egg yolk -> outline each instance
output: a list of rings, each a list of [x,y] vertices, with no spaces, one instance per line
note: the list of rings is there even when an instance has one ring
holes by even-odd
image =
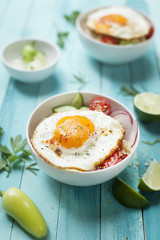
[[[81,116],[66,116],[68,117],[64,117],[58,121],[54,134],[54,141],[55,141],[62,146],[69,149],[73,147],[77,148],[81,147],[90,137],[92,133],[93,134],[95,129],[94,125],[88,118]]]
[[[108,34],[114,32],[110,30],[112,29],[111,28],[113,24],[117,24],[123,26],[127,24],[127,19],[120,15],[112,14],[108,15],[107,15],[100,18],[99,21],[94,23],[95,26],[97,30],[105,32]]]
[[[120,15],[112,14],[108,15],[107,15],[100,18],[100,22],[105,24],[110,25],[110,23],[116,23],[120,25],[126,25],[127,21],[127,19]]]

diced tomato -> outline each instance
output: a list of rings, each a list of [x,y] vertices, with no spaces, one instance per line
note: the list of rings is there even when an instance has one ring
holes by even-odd
[[[110,36],[106,36],[102,38],[101,41],[105,43],[116,45],[118,45],[118,41],[114,38]]]
[[[120,156],[119,159],[120,161],[124,159],[129,155],[126,154],[124,154]]]
[[[152,25],[150,29],[150,30],[146,38],[148,39],[153,35],[154,31],[154,27]]]
[[[89,105],[90,110],[91,110],[95,111],[93,110],[101,111],[107,115],[109,115],[111,111],[111,106],[107,99],[102,97],[98,97],[93,99],[92,100]]]
[[[119,161],[119,157],[117,152],[115,152],[112,156],[107,159],[101,166],[100,168],[106,168],[114,165],[118,163]]]

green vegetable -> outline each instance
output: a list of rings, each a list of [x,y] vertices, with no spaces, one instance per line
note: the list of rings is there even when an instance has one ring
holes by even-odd
[[[69,34],[68,32],[58,32],[57,35],[58,40],[57,43],[60,48],[63,48],[64,46],[64,42],[65,38],[67,38]]]
[[[79,11],[75,11],[70,15],[64,15],[64,18],[73,25],[75,25],[76,21],[77,18],[80,13]]]
[[[13,165],[23,162],[24,164],[27,160],[31,160],[30,156],[31,154],[26,148],[27,141],[26,140],[26,139],[23,140],[21,135],[17,135],[14,140],[11,136],[10,140],[12,151],[6,146],[1,144],[0,145],[0,151],[1,155],[0,162],[0,172],[3,171],[8,171],[8,177],[10,173],[13,168]],[[36,175],[35,171],[40,170],[32,166],[33,162],[28,166],[25,168],[35,173]]]
[[[34,47],[34,44],[32,43],[30,44],[28,44],[23,47],[22,52],[22,59],[27,62],[33,61],[33,59],[36,53],[36,51]]]
[[[90,110],[89,107],[85,106],[83,106],[79,108],[81,109],[79,110]]]
[[[82,107],[83,103],[83,98],[81,94],[80,93],[76,93],[73,98],[71,104],[71,105],[78,109],[81,107]]]
[[[2,199],[1,205],[7,214],[17,221],[22,228],[23,228],[29,233],[35,237],[40,238],[45,236],[47,232],[47,227],[44,219],[42,215],[36,206],[33,202],[25,193],[20,190],[16,188],[13,187],[8,189],[4,194],[4,192],[0,190],[0,195]]]
[[[36,51],[34,58],[35,61],[35,59],[39,60],[39,61],[43,67],[45,67],[47,63],[46,62],[46,58],[44,53],[40,51]]]
[[[68,105],[63,105],[52,109],[53,113],[63,112],[72,111],[78,110],[73,106],[69,105]]]

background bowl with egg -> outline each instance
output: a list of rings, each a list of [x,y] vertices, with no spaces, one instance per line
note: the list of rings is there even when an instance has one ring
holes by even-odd
[[[99,184],[109,180],[118,175],[121,171],[125,169],[132,158],[138,146],[140,134],[138,124],[133,114],[122,104],[114,99],[98,94],[91,92],[81,92],[83,99],[83,105],[87,107],[93,98],[98,97],[102,97],[106,98],[109,102],[111,106],[111,112],[110,116],[114,119],[117,119],[122,125],[125,131],[125,135],[124,137],[126,141],[130,142],[132,149],[128,156],[123,160],[113,166],[102,169],[95,169],[87,171],[72,169],[72,167],[67,169],[62,167],[63,165],[61,167],[54,165],[52,159],[46,159],[40,154],[36,151],[32,143],[33,136],[38,125],[46,118],[52,115],[53,113],[52,109],[56,107],[66,105],[70,105],[71,102],[76,93],[74,92],[68,92],[70,93],[65,93],[54,96],[41,103],[33,112],[30,117],[28,122],[26,131],[28,144],[33,157],[37,162],[40,168],[46,173],[50,176],[59,181],[67,184],[79,186],[87,186]],[[47,132],[53,133],[52,124],[50,129],[46,128],[46,131],[39,133],[46,136]],[[99,158],[99,152],[97,151],[95,153]],[[88,111],[93,111],[89,110]]]
[[[102,62],[110,64],[118,64],[127,63],[137,59],[145,54],[149,47],[152,41],[154,33],[154,27],[152,22],[147,16],[142,13],[138,11],[125,6],[113,6],[111,7],[102,7],[89,10],[79,15],[76,22],[76,26],[79,34],[80,39],[84,47],[90,56]]]

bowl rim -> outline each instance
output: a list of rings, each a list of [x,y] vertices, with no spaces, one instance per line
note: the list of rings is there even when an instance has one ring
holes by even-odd
[[[4,46],[1,52],[1,59],[4,65],[5,65],[15,71],[23,73],[34,73],[41,72],[48,69],[52,68],[58,61],[60,57],[60,50],[57,44],[51,42],[51,41],[40,38],[32,37],[26,37],[28,38],[23,37],[25,38],[20,38],[16,40],[11,41]],[[28,70],[23,69],[25,70],[15,68],[15,67],[6,60],[4,56],[4,51],[5,53],[6,49],[12,45],[16,44],[17,43],[24,42],[27,41],[35,41],[44,43],[50,46],[50,48],[54,49],[56,52],[56,57],[54,61],[52,61],[52,63],[41,69],[36,70],[33,69],[32,71],[28,69]]]
[[[87,10],[82,13],[79,14],[76,20],[76,27],[80,34],[81,34],[88,40],[96,44],[99,44],[101,46],[106,46],[111,47],[117,49],[122,49],[126,48],[127,49],[131,48],[140,47],[152,41],[155,33],[155,27],[152,21],[142,12],[137,10],[137,9],[132,8],[125,5],[115,5],[111,6],[107,5],[109,6],[103,6],[91,8]],[[110,8],[112,7],[125,7],[129,8],[133,10],[144,17],[146,19],[150,22],[151,26],[153,26],[154,27],[154,31],[151,37],[142,42],[132,45],[131,44],[125,45],[116,45],[112,44],[104,43],[92,37],[84,31],[84,30],[81,25],[81,20],[89,14],[95,11],[105,8]]]
[[[35,155],[43,161],[48,165],[56,169],[67,172],[70,172],[74,174],[83,175],[83,174],[87,175],[91,175],[99,172],[110,171],[110,169],[117,168],[125,162],[128,162],[129,160],[128,158],[133,156],[137,149],[139,143],[140,137],[140,130],[139,125],[133,113],[123,104],[117,100],[111,97],[106,96],[103,94],[94,92],[84,91],[73,91],[69,92],[64,92],[50,97],[40,103],[31,113],[27,123],[26,132],[26,137],[29,147],[30,148],[31,148]],[[99,96],[105,97],[119,104],[127,110],[132,117],[132,119],[136,122],[137,126],[137,133],[135,142],[134,147],[129,155],[123,160],[117,164],[104,169],[93,170],[89,171],[71,171],[73,170],[68,171],[68,169],[60,168],[55,165],[44,159],[39,155],[37,153],[34,149],[31,143],[31,141],[29,135],[29,126],[32,118],[36,111],[44,104],[54,98],[63,96],[64,95],[68,95],[77,93],[78,92],[82,94],[95,94],[96,96],[100,95]]]

